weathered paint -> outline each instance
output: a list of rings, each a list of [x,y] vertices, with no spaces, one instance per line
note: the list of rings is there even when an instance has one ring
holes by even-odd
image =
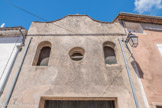
[[[155,108],[155,105],[162,105],[162,67],[162,57],[156,45],[158,44],[162,44],[162,33],[161,31],[162,25],[150,24],[142,24],[145,34],[137,33],[135,34],[137,35],[139,40],[139,44],[137,48],[133,48],[132,50],[135,58],[137,62],[140,74],[140,76],[139,76],[142,81],[145,92],[150,106],[150,108]]]
[[[117,108],[135,108],[135,105],[129,81],[127,73],[125,67],[118,39],[123,37],[125,35],[124,31],[122,27],[119,23],[104,23],[95,21],[88,17],[83,15],[82,16],[76,15],[78,16],[68,16],[62,19],[57,21],[44,23],[38,22],[34,22],[32,23],[28,33],[27,40],[31,37],[33,37],[32,41],[29,48],[23,65],[15,88],[11,98],[9,104],[8,108],[10,108],[14,106],[18,108],[36,108],[41,107],[42,103],[40,103],[42,99],[54,99],[58,97],[64,99],[69,99],[72,97],[85,99],[90,97],[94,99],[98,97],[102,97],[108,99],[116,99]],[[51,52],[49,61],[48,66],[33,66],[34,58],[39,55],[37,53],[36,55],[37,47],[41,41],[47,41],[51,42]],[[103,42],[110,41],[116,44],[115,51],[117,59],[118,64],[112,65],[105,65],[103,49]],[[137,75],[130,64],[132,60],[129,53],[126,48],[124,48],[128,60],[131,73],[137,96],[139,103],[140,108],[145,108],[144,102],[141,94],[140,87],[137,80]],[[80,61],[72,61],[69,56],[69,51],[75,47],[82,47],[85,51],[84,58]],[[21,57],[24,50],[22,50],[17,60],[13,71],[4,93],[2,97],[2,102],[4,102],[14,76]]]

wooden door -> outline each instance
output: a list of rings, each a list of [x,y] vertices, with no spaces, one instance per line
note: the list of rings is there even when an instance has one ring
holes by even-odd
[[[97,100],[85,101],[79,101],[81,100],[77,101],[77,100],[72,101],[58,100],[47,100],[46,99],[44,108],[115,108],[115,103],[114,101],[110,101],[102,100],[101,101],[99,100],[95,101]]]

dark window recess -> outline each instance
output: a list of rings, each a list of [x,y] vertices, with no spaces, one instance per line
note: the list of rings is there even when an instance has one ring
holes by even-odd
[[[39,58],[38,61],[37,66],[48,66],[48,63],[51,49],[50,47],[43,47],[40,52]]]
[[[156,108],[162,108],[162,106],[156,106]]]
[[[44,108],[115,108],[115,102],[113,101],[109,101],[103,100],[104,101],[100,100],[102,101],[99,100],[95,101],[97,100],[92,101],[94,100],[90,101],[76,101],[78,100],[72,101],[57,100],[46,100],[45,103]]]
[[[83,55],[81,53],[77,52],[75,53],[74,53],[70,56],[72,60],[77,61],[82,60],[83,59]]]
[[[114,50],[113,48],[106,46],[104,46],[104,50],[105,62],[107,64],[117,64],[117,62]]]

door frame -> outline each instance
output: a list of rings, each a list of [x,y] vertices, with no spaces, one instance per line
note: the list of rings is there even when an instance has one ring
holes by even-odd
[[[70,101],[71,99],[71,101],[76,100],[84,101],[97,100],[95,101],[100,100],[106,100],[104,101],[108,100],[107,101],[111,100],[114,101],[115,105],[115,108],[118,108],[118,106],[117,102],[118,104],[117,99],[116,97],[59,97],[47,96],[43,96],[40,98],[39,107],[37,108],[44,108],[45,101],[48,100],[66,100]]]

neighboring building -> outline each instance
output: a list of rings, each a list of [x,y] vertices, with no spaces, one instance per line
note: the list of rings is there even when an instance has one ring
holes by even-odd
[[[26,37],[25,46],[27,48],[23,48],[17,59],[4,92],[1,98],[1,102],[8,104],[7,108],[15,107],[18,108],[51,108],[55,107],[60,108],[68,108],[72,107],[79,108],[90,108],[88,107],[97,108],[136,108],[132,92],[124,62],[120,45],[118,39],[121,39],[122,37],[126,37],[123,27],[117,22],[102,22],[94,20],[86,15],[69,15],[65,17],[56,21],[48,22],[33,22],[30,27],[28,33]],[[138,102],[140,108],[146,108],[137,75],[132,66],[131,65],[132,59],[130,59],[130,54],[123,43],[124,48],[130,69],[132,78],[134,85]],[[17,74],[18,78],[12,93],[10,92],[10,91]],[[23,53],[27,51],[27,54]],[[21,72],[18,74],[15,72]],[[19,62],[22,60],[24,62]]]
[[[11,71],[16,58],[22,46],[23,37],[22,34],[23,33],[25,36],[27,33],[27,32],[24,28],[20,27],[6,27],[7,28],[0,28],[0,97],[1,95],[2,94],[6,84],[9,76],[10,76]],[[20,28],[21,28],[22,33],[20,32]]]
[[[126,13],[120,13],[116,18],[114,21],[115,22],[121,22],[126,31],[127,32],[131,32],[138,36],[139,44],[137,48],[132,48],[132,50],[134,57],[136,61],[137,67],[138,67],[139,79],[141,79],[147,98],[145,101],[147,104],[147,99],[150,107],[151,108],[162,108],[162,17],[157,17],[151,16],[141,15]]]

